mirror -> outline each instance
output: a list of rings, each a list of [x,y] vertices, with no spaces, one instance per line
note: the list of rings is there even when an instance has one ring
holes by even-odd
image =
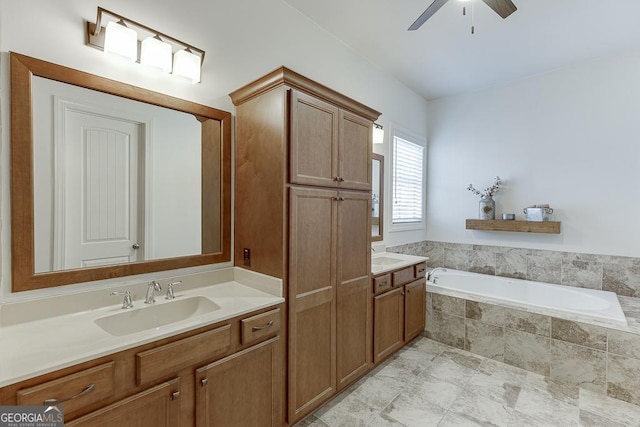
[[[381,155],[373,153],[372,156],[372,217],[371,221],[372,227],[372,241],[383,241],[383,223],[384,179],[384,157]]]
[[[11,52],[11,181],[12,225],[12,288],[13,292],[230,261],[230,113],[92,75]]]

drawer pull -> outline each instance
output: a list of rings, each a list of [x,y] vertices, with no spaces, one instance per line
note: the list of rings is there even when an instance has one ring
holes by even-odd
[[[383,287],[388,285],[388,284],[385,280],[384,282],[380,282],[378,285],[378,287]]]
[[[88,394],[92,392],[95,388],[95,384],[92,383],[79,393],[75,395],[68,398],[58,399],[54,398],[52,399],[48,399],[44,400],[43,405],[51,406],[55,406],[64,402],[79,398]]]
[[[271,320],[264,326],[254,326],[252,327],[252,331],[257,331],[267,329],[273,326],[274,323],[273,320]]]
[[[418,273],[422,273],[426,271],[426,269],[424,268],[422,268],[418,270]]]

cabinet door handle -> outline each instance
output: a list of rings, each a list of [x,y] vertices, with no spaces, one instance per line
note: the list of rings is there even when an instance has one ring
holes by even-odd
[[[44,400],[43,405],[50,406],[56,406],[61,403],[85,396],[91,392],[95,389],[95,385],[93,382],[79,393],[70,397],[66,398],[60,399],[53,398]]]
[[[201,381],[201,386],[203,387],[207,386],[208,382],[208,378],[203,378]]]
[[[266,326],[254,326],[252,327],[252,331],[258,331],[270,328],[274,324],[273,320],[269,321]]]
[[[171,400],[175,400],[179,398],[181,393],[180,391],[176,391],[171,394]]]

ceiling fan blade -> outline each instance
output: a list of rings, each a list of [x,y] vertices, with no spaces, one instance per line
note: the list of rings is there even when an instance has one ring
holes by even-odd
[[[504,19],[510,15],[517,10],[517,8],[514,3],[510,0],[482,0],[486,4]]]
[[[408,29],[409,31],[413,31],[418,29],[449,0],[435,0],[418,18]]]

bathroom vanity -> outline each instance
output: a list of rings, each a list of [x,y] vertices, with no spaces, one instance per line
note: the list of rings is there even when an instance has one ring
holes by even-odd
[[[11,350],[0,354],[0,401],[5,405],[36,405],[62,403],[65,411],[65,426],[134,425],[174,426],[183,425],[282,425],[282,363],[281,328],[284,314],[280,280],[234,268],[184,277],[173,301],[159,296],[156,303],[147,305],[134,297],[132,309],[123,309],[120,304],[90,309],[78,303],[78,296],[53,298],[49,301],[26,302],[3,306],[0,334]],[[84,299],[90,308],[100,298],[114,304],[106,291],[94,291],[86,294]],[[169,311],[185,318],[168,323],[162,319]],[[59,311],[39,316],[49,304],[57,306]],[[167,323],[154,327],[153,322]],[[32,319],[25,313],[36,313]]]
[[[372,279],[373,305],[374,309],[373,354],[374,363],[378,364],[401,348],[424,330],[426,313],[426,260],[422,257],[391,253],[382,253],[372,256],[372,268],[374,275]]]

